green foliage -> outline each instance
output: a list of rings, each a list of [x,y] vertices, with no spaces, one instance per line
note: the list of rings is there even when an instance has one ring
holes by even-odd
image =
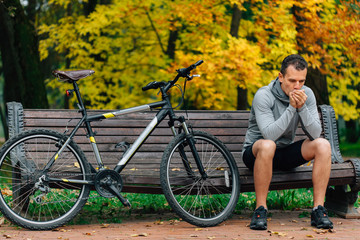
[[[352,143],[342,142],[340,144],[340,151],[343,156],[350,157],[355,157],[359,158],[360,156],[360,141],[356,143]]]

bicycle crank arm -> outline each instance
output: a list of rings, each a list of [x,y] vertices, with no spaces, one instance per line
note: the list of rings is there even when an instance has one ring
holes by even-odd
[[[130,208],[131,206],[130,201],[129,203],[128,199],[124,198],[120,193],[116,187],[112,184],[111,184],[107,186],[109,191],[113,194],[117,196],[118,198],[124,206]]]

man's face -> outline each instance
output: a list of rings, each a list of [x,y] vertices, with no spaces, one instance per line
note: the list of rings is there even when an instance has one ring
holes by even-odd
[[[307,69],[301,70],[296,70],[294,66],[290,65],[286,70],[285,76],[281,73],[279,73],[279,79],[282,84],[281,85],[282,90],[284,91],[287,96],[289,96],[289,93],[295,90],[300,90],[303,86],[305,82],[307,73]]]

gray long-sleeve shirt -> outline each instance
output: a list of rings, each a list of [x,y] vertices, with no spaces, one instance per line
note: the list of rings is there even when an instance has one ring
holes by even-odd
[[[268,85],[263,87],[258,90],[254,97],[250,114],[249,122],[249,126],[245,137],[245,141],[243,147],[243,151],[249,146],[259,139],[269,139],[274,141],[278,148],[284,147],[294,142],[295,133],[301,118],[304,128],[314,139],[319,137],[321,133],[321,126],[317,109],[316,100],[314,94],[310,88],[303,86],[307,99],[303,107],[298,110],[290,105],[289,101],[289,97],[285,94],[281,88],[280,82],[277,78]]]

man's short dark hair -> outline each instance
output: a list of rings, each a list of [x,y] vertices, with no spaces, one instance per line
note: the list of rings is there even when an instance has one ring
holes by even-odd
[[[281,67],[280,72],[285,76],[287,68],[291,65],[295,67],[296,70],[303,70],[308,68],[308,64],[305,59],[301,56],[297,54],[293,54],[288,56],[283,60]]]

